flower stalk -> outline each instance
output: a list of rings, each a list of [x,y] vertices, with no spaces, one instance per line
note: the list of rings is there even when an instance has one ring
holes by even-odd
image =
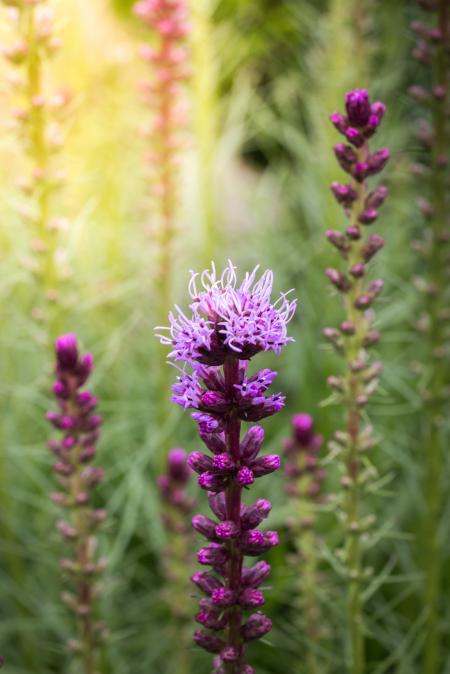
[[[255,422],[279,412],[285,401],[281,394],[265,395],[277,374],[269,369],[248,375],[249,361],[260,352],[272,350],[278,353],[290,341],[285,327],[295,311],[296,303],[282,295],[276,304],[271,303],[272,273],[267,271],[256,281],[257,268],[238,285],[234,266],[230,262],[220,278],[214,268],[201,274],[201,290],[197,288],[196,274],[192,274],[190,289],[192,300],[190,318],[178,309],[176,314],[170,314],[169,335],[159,335],[161,341],[171,347],[170,359],[183,365],[173,389],[172,401],[186,408],[194,409],[192,416],[198,423],[200,437],[211,454],[195,451],[188,458],[189,466],[198,474],[198,485],[206,491],[215,520],[198,514],[192,519],[193,528],[209,542],[197,555],[200,564],[212,567],[212,572],[196,572],[191,580],[203,594],[196,620],[205,628],[194,632],[194,642],[214,655],[214,674],[254,674],[254,670],[246,661],[246,643],[265,635],[272,627],[271,620],[258,609],[247,618],[246,611],[261,608],[265,597],[259,588],[269,574],[270,566],[262,560],[251,566],[244,565],[245,557],[258,556],[279,543],[276,531],[261,532],[257,527],[269,515],[272,505],[264,498],[251,505],[244,504],[243,494],[257,478],[270,474],[281,466],[278,455],[259,456],[265,434],[261,426],[255,425],[241,438],[241,422]]]
[[[57,458],[53,467],[61,489],[51,495],[52,500],[67,512],[67,518],[58,521],[56,527],[60,534],[70,547],[70,555],[59,562],[71,585],[71,591],[62,592],[62,601],[76,617],[78,632],[77,638],[69,641],[67,646],[80,657],[84,674],[96,674],[99,647],[106,633],[104,624],[96,618],[99,588],[98,579],[105,567],[105,559],[98,559],[96,529],[105,520],[106,511],[95,508],[92,502],[92,494],[97,485],[103,478],[103,469],[90,465],[96,454],[96,445],[100,433],[101,417],[93,413],[97,403],[96,399],[89,391],[81,390],[93,370],[93,360],[90,353],[80,357],[76,337],[70,333],[58,338],[55,343],[56,357],[56,379],[53,388],[59,411],[47,412],[47,420],[63,434],[61,440],[50,440],[49,447]]]
[[[305,657],[308,674],[321,674],[321,664],[318,657],[319,644],[321,636],[321,612],[317,592],[320,581],[319,576],[318,537],[316,527],[317,507],[323,499],[322,486],[326,474],[319,462],[319,452],[323,442],[322,436],[314,432],[314,420],[309,414],[299,413],[292,418],[292,437],[284,441],[283,446],[287,459],[285,470],[287,481],[286,489],[294,509],[294,515],[289,523],[293,536],[296,553],[294,557],[295,569],[302,568],[298,583],[300,605],[299,609],[304,617],[306,639],[305,648]]]
[[[328,382],[337,401],[345,410],[345,431],[338,434],[341,443],[343,500],[342,505],[346,541],[344,555],[348,584],[348,609],[350,634],[349,669],[353,674],[364,674],[366,668],[363,595],[364,567],[362,536],[364,532],[363,507],[363,494],[369,476],[362,469],[362,454],[373,442],[371,426],[366,422],[363,411],[376,388],[382,365],[371,358],[369,349],[379,341],[380,334],[373,328],[374,315],[372,304],[383,288],[383,281],[378,279],[368,282],[366,278],[369,262],[385,243],[379,235],[365,233],[366,229],[377,220],[379,207],[383,204],[388,192],[386,187],[380,185],[371,191],[367,180],[382,171],[389,157],[389,152],[386,147],[372,153],[368,141],[376,133],[385,112],[385,106],[380,101],[371,104],[366,91],[357,89],[346,94],[346,115],[334,112],[329,119],[348,142],[335,144],[334,151],[341,168],[352,178],[348,185],[335,182],[331,186],[332,192],[348,218],[349,225],[344,232],[329,230],[326,237],[338,251],[345,264],[344,271],[332,268],[326,270],[327,277],[343,299],[345,318],[338,328],[324,328],[324,335],[344,361],[345,371],[342,377],[330,376]]]
[[[187,124],[187,107],[183,92],[183,84],[189,76],[188,62],[189,54],[187,46],[189,31],[186,0],[141,0],[134,5],[135,14],[148,26],[156,40],[155,47],[148,44],[142,46],[140,52],[144,61],[150,65],[152,73],[151,80],[143,85],[142,89],[145,100],[154,112],[153,120],[147,132],[152,144],[148,157],[151,168],[151,190],[155,212],[158,220],[155,232],[158,249],[158,257],[156,279],[163,312],[167,312],[171,298],[171,274],[173,263],[173,249],[179,193],[179,172],[180,154],[184,141],[181,133]]]
[[[443,669],[440,634],[442,585],[442,541],[439,533],[443,507],[443,480],[446,442],[444,424],[448,402],[448,389],[450,381],[445,364],[450,354],[448,326],[450,315],[448,308],[449,286],[447,273],[449,250],[449,200],[448,196],[449,166],[448,152],[450,137],[449,114],[450,96],[450,9],[447,0],[426,0],[418,3],[431,17],[431,22],[413,21],[412,28],[418,38],[412,55],[428,69],[428,87],[412,85],[409,93],[424,110],[424,116],[418,120],[418,137],[422,147],[421,163],[414,166],[420,175],[420,189],[424,191],[417,203],[424,220],[423,240],[416,243],[416,248],[423,256],[423,278],[419,279],[417,285],[424,293],[423,313],[417,325],[427,349],[426,362],[432,363],[430,371],[425,373],[422,388],[424,403],[423,455],[425,464],[425,501],[427,510],[424,520],[424,568],[425,572],[424,603],[426,610],[425,644],[423,665],[425,674],[437,674]]]
[[[49,4],[43,0],[3,0],[16,32],[16,42],[3,49],[3,55],[14,68],[9,79],[13,97],[17,102],[12,125],[21,143],[26,161],[25,173],[17,183],[24,197],[24,204],[21,208],[21,215],[28,223],[31,235],[31,255],[29,267],[38,281],[39,294],[32,312],[33,319],[49,321],[52,307],[59,298],[58,287],[60,280],[68,274],[63,253],[59,247],[59,232],[66,227],[66,222],[54,213],[54,197],[63,184],[63,177],[55,165],[55,158],[61,150],[63,139],[61,123],[70,99],[66,93],[48,93],[46,83],[46,71],[48,64],[60,47],[60,39],[55,35],[53,14]]]
[[[174,644],[176,644],[176,671],[180,674],[190,674],[190,657],[188,645],[191,637],[187,633],[187,627],[190,622],[189,610],[186,605],[185,598],[188,591],[185,572],[186,566],[192,556],[193,539],[190,519],[195,503],[186,490],[192,475],[191,471],[187,464],[187,456],[185,451],[179,447],[169,451],[166,467],[166,472],[159,477],[158,486],[161,499],[164,505],[163,522],[169,538],[163,557],[164,570],[168,581],[167,588],[165,592],[168,605],[174,618]]]

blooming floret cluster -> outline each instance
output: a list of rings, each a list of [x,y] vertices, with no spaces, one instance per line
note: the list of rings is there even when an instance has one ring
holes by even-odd
[[[196,644],[214,654],[214,674],[254,674],[254,669],[244,662],[246,642],[262,637],[272,628],[271,620],[259,610],[265,599],[260,587],[270,573],[270,565],[261,560],[252,566],[244,565],[244,558],[258,556],[279,543],[276,531],[261,531],[257,528],[268,516],[272,506],[267,499],[259,499],[249,506],[241,501],[242,493],[258,478],[277,470],[281,463],[278,455],[260,456],[265,433],[260,426],[252,426],[241,440],[241,422],[258,421],[273,414],[283,407],[284,398],[281,394],[269,395],[268,391],[277,373],[266,368],[250,376],[248,361],[258,353],[271,350],[277,353],[292,339],[287,336],[287,325],[295,310],[296,303],[282,294],[277,302],[271,303],[272,272],[267,271],[257,280],[257,267],[238,285],[235,268],[230,262],[222,275],[218,277],[214,266],[200,275],[201,287],[197,285],[197,274],[192,273],[189,289],[192,299],[189,318],[179,309],[170,316],[169,335],[160,335],[161,341],[171,347],[169,356],[175,364],[184,363],[173,389],[173,402],[196,411],[192,415],[198,423],[200,436],[209,452],[195,451],[188,456],[188,464],[198,475],[199,486],[208,492],[208,500],[215,519],[198,514],[192,519],[193,528],[209,542],[198,553],[198,562],[213,569],[195,573],[191,580],[203,594],[196,620],[203,627],[194,634]],[[245,611],[255,611],[246,618]]]
[[[176,361],[197,362],[209,365],[222,365],[228,356],[234,356],[242,360],[248,360],[259,352],[272,350],[278,353],[292,339],[287,336],[287,324],[292,317],[297,303],[288,299],[285,293],[274,303],[271,302],[273,279],[273,273],[269,270],[263,273],[260,279],[256,280],[258,267],[246,274],[242,283],[238,286],[235,266],[230,263],[219,278],[214,266],[200,275],[201,289],[197,287],[198,274],[191,272],[191,279],[189,289],[192,300],[190,307],[192,314],[188,317],[176,306],[176,314],[171,313],[169,317],[170,322],[169,335],[161,336],[161,342],[173,346],[169,357]]]

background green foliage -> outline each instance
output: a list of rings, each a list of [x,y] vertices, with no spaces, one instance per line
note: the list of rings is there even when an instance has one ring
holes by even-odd
[[[216,134],[192,140],[183,171],[183,195],[176,246],[175,300],[184,305],[189,268],[203,268],[206,255],[201,215],[203,198],[196,159],[200,141],[210,150],[210,184],[214,198],[213,257],[220,266],[229,256],[244,269],[256,263],[274,268],[277,289],[293,287],[301,302],[291,330],[296,340],[275,364],[280,373],[279,388],[287,393],[287,409],[266,423],[267,451],[277,451],[294,412],[304,410],[316,415],[318,428],[328,440],[341,421],[338,409],[322,404],[327,398],[326,377],[341,367],[320,336],[323,326],[337,323],[342,312],[322,273],[335,255],[324,239],[325,229],[342,224],[342,215],[329,192],[328,183],[342,177],[330,149],[337,138],[327,114],[341,107],[345,90],[361,85],[388,104],[388,115],[376,142],[391,147],[393,158],[386,173],[392,194],[375,228],[388,240],[375,271],[388,282],[377,309],[377,322],[384,335],[378,353],[386,365],[381,388],[370,409],[380,442],[371,455],[379,471],[378,487],[366,508],[376,514],[380,541],[367,555],[374,574],[367,588],[370,674],[420,674],[423,616],[418,525],[424,506],[421,491],[420,400],[415,386],[414,361],[420,359],[421,347],[413,328],[417,298],[411,281],[416,263],[409,245],[421,222],[414,209],[415,191],[407,169],[417,150],[410,128],[413,116],[405,90],[418,75],[409,55],[412,42],[408,27],[413,11],[407,0],[383,3],[367,0],[218,0],[204,4],[214,86],[208,99]],[[69,181],[58,209],[71,220],[65,243],[73,271],[58,316],[61,331],[76,331],[85,349],[93,352],[97,365],[93,381],[105,421],[99,456],[107,477],[98,494],[98,504],[107,504],[110,517],[101,542],[110,562],[102,594],[103,611],[112,634],[106,646],[102,672],[110,674],[181,674],[174,661],[174,624],[161,590],[165,583],[161,562],[165,542],[155,481],[170,446],[196,449],[195,428],[188,415],[164,403],[169,393],[156,386],[162,354],[151,333],[161,310],[152,289],[155,253],[145,227],[150,218],[144,142],[137,131],[148,115],[136,92],[145,70],[136,55],[136,46],[146,34],[131,15],[129,0],[113,2],[62,0],[57,4],[65,46],[49,77],[75,91],[71,125],[63,157]],[[52,404],[50,393],[52,357],[44,326],[37,326],[30,318],[33,279],[24,263],[29,244],[13,185],[21,165],[17,141],[5,130],[1,137],[0,309],[1,313],[0,408],[0,649],[7,659],[7,674],[76,673],[61,644],[73,628],[57,597],[63,584],[56,567],[62,544],[53,529],[57,511],[47,497],[54,484],[46,441],[51,434],[43,415]],[[284,523],[290,511],[280,474],[255,487],[254,494],[267,494],[275,504],[269,527],[280,527],[282,544],[269,555],[274,568],[267,610],[276,624],[268,642],[250,646],[259,674],[308,673],[303,665],[304,635],[293,592],[300,569],[285,565],[290,539]],[[324,635],[320,650],[324,674],[343,674],[343,592],[330,560],[340,536],[331,501],[319,518],[325,558],[317,593],[323,605]],[[206,674],[210,658],[192,648],[192,673]],[[328,465],[328,493],[340,488],[333,463]],[[194,602],[189,585],[180,589],[180,602]],[[442,528],[447,531],[450,515],[447,507]],[[450,651],[442,674],[450,672]]]

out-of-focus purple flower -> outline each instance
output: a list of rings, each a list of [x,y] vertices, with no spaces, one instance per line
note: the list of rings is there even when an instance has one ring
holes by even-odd
[[[61,490],[51,495],[52,501],[67,511],[67,518],[56,523],[57,532],[71,545],[71,557],[61,560],[60,565],[74,584],[74,593],[66,604],[76,615],[80,627],[79,640],[92,662],[97,660],[99,641],[105,631],[101,623],[96,622],[94,627],[92,616],[96,609],[96,578],[105,567],[105,561],[96,558],[95,530],[105,520],[106,512],[92,506],[92,493],[97,484],[103,480],[104,470],[88,464],[94,459],[102,421],[101,417],[95,414],[97,399],[88,391],[80,391],[93,370],[93,359],[91,353],[80,357],[76,336],[72,334],[65,334],[55,341],[56,363],[55,371],[56,379],[53,388],[59,412],[48,412],[47,417],[54,427],[61,431],[61,440],[50,440],[49,447],[57,459],[53,466]]]
[[[191,275],[190,290],[192,301],[189,317],[177,308],[177,315],[170,314],[170,335],[158,335],[171,349],[169,356],[173,361],[184,363],[173,389],[173,401],[185,408],[197,410],[191,415],[198,423],[200,436],[211,455],[196,450],[189,455],[188,464],[198,475],[199,486],[207,491],[210,507],[217,520],[201,515],[193,516],[193,528],[209,542],[198,553],[198,563],[212,567],[213,572],[194,573],[192,581],[204,594],[196,619],[205,629],[195,632],[194,642],[214,655],[214,673],[221,674],[232,670],[235,674],[251,674],[254,670],[244,662],[246,642],[264,636],[271,628],[271,620],[259,612],[253,613],[244,623],[244,611],[256,609],[264,604],[264,595],[258,588],[270,572],[270,566],[263,561],[247,568],[243,563],[245,556],[258,556],[279,543],[276,531],[261,531],[257,528],[270,513],[272,503],[262,498],[251,505],[242,504],[241,494],[257,479],[280,468],[280,457],[274,454],[259,456],[265,433],[260,426],[252,426],[241,440],[241,421],[257,421],[275,413],[284,405],[284,395],[267,393],[277,373],[267,369],[249,375],[249,362],[257,353],[271,350],[277,353],[288,343],[287,325],[297,305],[283,294],[274,304],[271,300],[272,272],[267,271],[257,280],[257,267],[238,284],[234,266],[230,262],[222,275],[218,277],[214,266],[200,275],[201,287],[197,288],[197,274]],[[224,632],[221,638],[213,632]]]

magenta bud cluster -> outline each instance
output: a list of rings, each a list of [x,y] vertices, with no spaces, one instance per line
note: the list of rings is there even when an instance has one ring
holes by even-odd
[[[80,355],[76,335],[67,334],[58,338],[55,343],[56,358],[55,379],[53,390],[58,409],[47,413],[47,419],[60,432],[60,438],[49,441],[49,448],[56,457],[53,467],[60,489],[51,494],[52,501],[65,510],[66,516],[57,522],[56,529],[63,538],[71,544],[71,555],[60,561],[60,568],[70,577],[74,592],[64,592],[62,596],[63,602],[76,616],[80,624],[80,636],[85,650],[95,657],[94,653],[105,632],[103,623],[94,619],[95,579],[105,568],[105,561],[96,557],[95,533],[98,527],[106,519],[106,511],[95,507],[92,501],[92,493],[104,476],[103,469],[91,464],[95,457],[102,419],[96,412],[97,399],[90,391],[83,389],[94,367],[92,354]]]
[[[192,519],[193,528],[207,541],[197,555],[199,564],[211,568],[194,574],[191,579],[201,594],[196,620],[202,627],[194,633],[194,643],[214,655],[214,674],[251,674],[255,670],[245,662],[246,644],[265,635],[272,628],[271,620],[260,610],[265,600],[261,586],[270,573],[270,566],[263,560],[247,566],[245,557],[257,557],[278,544],[278,532],[258,529],[273,508],[267,499],[261,498],[247,506],[241,497],[256,480],[280,468],[280,456],[273,454],[261,455],[265,432],[260,425],[252,426],[241,439],[241,422],[254,422],[273,415],[283,406],[284,398],[281,394],[269,395],[268,390],[277,374],[267,369],[249,375],[250,360],[260,352],[272,350],[278,353],[290,340],[285,327],[295,311],[295,301],[289,301],[284,293],[274,304],[271,299],[273,276],[269,270],[256,279],[257,268],[238,285],[235,267],[231,263],[219,277],[214,267],[200,275],[201,289],[197,284],[197,274],[192,274],[190,289],[192,300],[190,316],[178,309],[170,317],[169,335],[160,335],[161,342],[170,346],[170,359],[184,364],[173,387],[173,402],[193,411],[192,416],[197,421],[200,437],[208,451],[193,451],[188,458],[188,466],[197,473],[199,487],[206,491],[213,518],[200,513]]]
[[[287,491],[291,496],[309,500],[313,503],[321,498],[322,484],[326,477],[325,470],[320,466],[319,453],[323,443],[323,437],[315,432],[313,417],[306,413],[297,413],[292,419],[292,436],[284,441],[283,446],[287,459],[285,466],[285,472],[287,480]]]

